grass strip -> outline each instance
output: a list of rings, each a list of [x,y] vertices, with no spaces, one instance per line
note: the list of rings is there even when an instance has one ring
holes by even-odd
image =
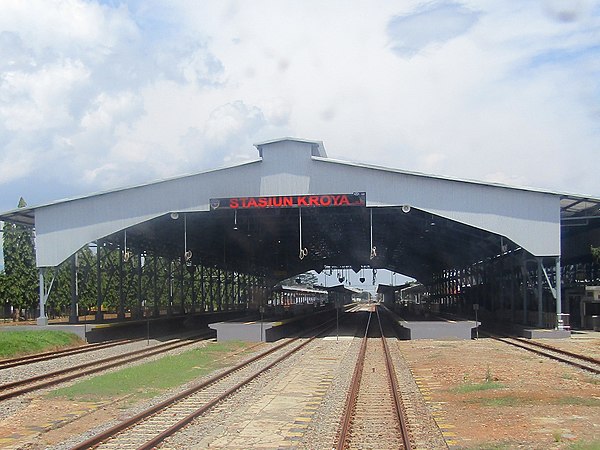
[[[600,398],[590,397],[591,398],[579,397],[574,397],[563,397],[558,399],[555,403],[559,405],[581,406],[594,407],[600,407]],[[600,447],[597,448],[600,449]]]
[[[566,397],[539,399],[541,398],[532,398],[521,396],[509,395],[505,395],[500,397],[484,398],[474,398],[466,400],[465,403],[491,407],[517,407],[537,405],[550,405],[571,406],[594,407],[600,407],[600,399],[594,398],[572,397],[573,396]]]
[[[473,450],[511,450],[515,448],[518,444],[514,442],[494,442],[490,443],[483,443],[471,448]]]
[[[528,398],[521,397],[509,395],[505,395],[507,396],[488,398],[480,398],[470,399],[464,403],[471,404],[476,404],[481,406],[494,407],[510,407],[527,406],[535,404],[536,400]]]
[[[451,389],[451,392],[458,393],[467,393],[481,391],[504,388],[504,386],[500,383],[492,381],[486,381],[481,383],[472,383],[468,382],[456,387]]]
[[[70,400],[94,402],[119,399],[125,397],[130,401],[153,397],[167,390],[209,373],[224,365],[224,358],[249,346],[251,344],[241,342],[231,341],[219,343],[211,341],[204,347],[187,351],[178,355],[166,356],[160,359],[114,372],[101,375],[49,393],[48,396],[54,398],[65,398]]]
[[[8,331],[0,332],[0,358],[9,358],[69,347],[83,344],[83,341],[75,334],[62,331],[57,331],[41,330],[39,331]]]
[[[569,446],[568,449],[573,450],[596,450],[600,449],[600,440],[594,440],[594,441],[575,443]]]
[[[522,443],[511,441],[504,442],[496,442],[484,443],[468,448],[472,450],[510,450],[518,448],[525,448]],[[588,441],[573,443],[565,447],[560,447],[566,450],[596,450],[600,449],[600,440],[595,440],[593,441]]]

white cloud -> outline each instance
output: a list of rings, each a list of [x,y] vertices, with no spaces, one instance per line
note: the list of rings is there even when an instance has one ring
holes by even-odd
[[[0,117],[7,129],[13,131],[32,131],[65,126],[73,119],[69,107],[69,99],[76,88],[87,81],[90,73],[81,62],[67,59],[54,64],[42,66],[34,72],[6,71],[0,75],[0,97],[2,101],[0,108]]]
[[[59,57],[63,55],[83,53],[91,60],[100,60],[115,49],[123,38],[130,38],[136,35],[137,29],[125,7],[112,8],[91,2],[76,0],[30,0],[25,3],[19,0],[3,0],[0,18],[0,30],[17,34],[37,58]]]
[[[594,2],[590,0],[544,0],[543,5],[544,9],[551,18],[564,22],[571,22],[579,20],[589,14]]]
[[[11,182],[22,177],[25,177],[30,174],[33,166],[32,155],[25,152],[21,152],[7,155],[0,158],[0,184],[10,183]]]
[[[408,14],[393,17],[388,23],[387,30],[391,40],[390,45],[394,51],[403,56],[413,56],[431,44],[440,44],[463,34],[469,30],[476,22],[479,14],[475,11],[469,9],[458,3],[448,2],[450,3],[429,3]]]
[[[205,124],[204,136],[208,141],[208,146],[223,147],[235,136],[246,136],[253,133],[264,124],[264,117],[261,111],[255,107],[247,107],[241,100],[236,102],[225,104],[213,110]]]
[[[600,110],[600,52],[597,31],[600,25],[599,2],[546,0],[516,3],[493,0],[382,2],[375,8],[371,2],[286,2],[263,0],[257,2],[127,1],[117,6],[77,0],[4,1],[0,18],[0,148],[0,184],[28,178],[73,185],[74,194],[202,170],[256,156],[253,142],[289,135],[323,140],[330,156],[464,178],[500,181],[599,195],[593,165],[580,162],[597,160]],[[22,193],[34,203],[52,193],[47,189],[42,193]]]

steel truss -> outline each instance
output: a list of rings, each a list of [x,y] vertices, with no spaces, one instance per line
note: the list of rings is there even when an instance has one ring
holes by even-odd
[[[485,261],[481,261],[466,267],[446,269],[434,274],[433,278],[427,286],[432,303],[439,305],[440,311],[452,312],[472,316],[475,304],[479,305],[480,317],[513,323],[520,323],[524,325],[535,325],[539,327],[564,329],[568,324],[562,307],[560,259],[535,257],[522,249],[511,251]]]
[[[71,274],[71,300],[70,323],[78,323],[80,312],[87,313],[87,308],[79,305],[82,289],[87,297],[95,290],[95,317],[98,322],[104,320],[107,312],[122,320],[128,316],[134,319],[151,316],[156,317],[163,315],[169,316],[181,314],[244,310],[259,297],[263,299],[267,294],[266,281],[264,277],[211,266],[189,264],[183,258],[171,259],[98,240],[95,245],[90,245],[92,251],[80,252],[70,258]],[[44,307],[50,294],[50,286],[43,281],[40,297]],[[40,279],[44,280],[47,270],[40,270]],[[95,274],[95,284],[90,286],[91,279]],[[259,296],[257,291],[263,291]]]

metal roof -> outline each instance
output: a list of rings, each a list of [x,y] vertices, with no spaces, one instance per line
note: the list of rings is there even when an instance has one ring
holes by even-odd
[[[464,266],[521,247],[538,256],[560,255],[560,218],[596,213],[599,199],[525,188],[442,177],[326,158],[323,142],[289,138],[255,144],[262,159],[234,166],[37,206],[13,210],[0,215],[0,219],[36,226],[38,267],[55,266],[87,243],[94,241],[113,246],[123,245],[125,231],[129,248],[174,257],[181,255],[183,248],[183,220],[173,220],[169,213],[178,212],[186,218],[188,248],[193,250],[196,263],[233,267],[257,273],[275,273],[278,280],[309,270],[333,265],[383,267],[423,280],[439,269]],[[302,208],[302,224],[307,258],[298,258],[298,209],[240,210],[237,216],[240,226],[233,230],[234,212],[230,210],[210,211],[209,199],[226,197],[350,193],[367,192],[367,208]],[[371,244],[377,247],[377,257],[370,256]]]
[[[561,200],[560,204],[561,208],[561,220],[569,221],[574,220],[582,221],[583,220],[596,219],[600,218],[600,199],[583,196],[578,196],[565,194],[561,196]]]
[[[518,190],[556,195],[561,197],[560,205],[561,219],[571,218],[600,217],[600,197],[595,197],[583,194],[577,194],[525,186],[521,186],[456,177],[426,173],[382,166],[360,162],[335,159],[328,157],[322,141],[290,137],[284,137],[265,141],[253,144],[259,152],[260,159],[247,161],[240,163],[188,174],[182,174],[171,177],[133,185],[106,190],[69,198],[60,199],[47,203],[10,210],[0,214],[0,220],[32,226],[35,224],[35,210],[52,205],[84,199],[172,181],[230,169],[260,162],[262,158],[262,150],[265,146],[287,142],[297,142],[309,144],[311,148],[312,159],[335,164],[413,176],[431,179],[436,179],[483,186],[491,186],[513,190]]]
[[[366,291],[359,288],[354,288],[356,287],[349,286],[342,284],[338,285],[336,285],[324,288],[329,292],[331,292],[344,293],[352,295],[361,294]]]
[[[284,285],[280,286],[277,286],[272,289],[276,292],[279,291],[286,291],[299,293],[316,294],[326,294],[329,292],[325,289],[310,288],[299,286],[295,286]]]
[[[263,149],[268,146],[274,144],[278,147],[281,147],[281,144],[287,142],[296,142],[308,144],[311,146],[311,152],[312,156],[318,157],[322,157],[326,158],[327,154],[322,141],[318,141],[298,138],[288,137],[269,140],[254,144],[258,151],[261,158],[263,157]]]
[[[581,196],[566,195],[561,198],[561,246],[562,260],[564,264],[591,263],[593,259],[590,248],[590,246],[600,246],[600,199]]]
[[[60,199],[42,204],[13,209],[0,214],[0,221],[6,220],[6,221],[30,226],[34,226],[35,222],[35,211],[46,207],[98,197],[150,186],[153,186],[193,177],[205,174],[214,173],[252,164],[259,163],[262,159],[257,159],[235,164],[216,168],[189,174],[182,174],[172,177],[155,180],[148,182],[95,192],[78,196]]]

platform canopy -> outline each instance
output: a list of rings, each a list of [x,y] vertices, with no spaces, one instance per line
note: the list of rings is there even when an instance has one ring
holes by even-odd
[[[290,137],[256,144],[259,158],[243,164],[49,204],[10,211],[0,215],[0,219],[35,226],[37,266],[42,267],[56,266],[87,244],[111,245],[137,252],[179,258],[187,252],[193,263],[232,269],[282,279],[302,272],[336,266],[385,268],[424,280],[443,268],[463,267],[522,247],[534,256],[551,257],[560,256],[561,207],[573,217],[581,213],[597,213],[598,200],[586,199],[591,209],[578,211],[578,197],[551,192],[440,177],[369,165],[329,159],[321,142]]]

